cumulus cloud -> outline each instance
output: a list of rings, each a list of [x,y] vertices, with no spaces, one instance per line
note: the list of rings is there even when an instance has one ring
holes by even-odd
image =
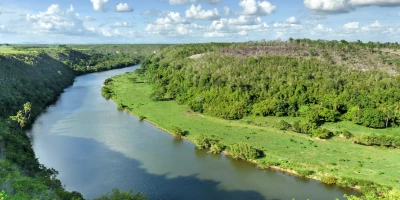
[[[304,5],[318,14],[331,14],[346,13],[354,10],[359,7],[372,6],[387,7],[391,7],[400,6],[400,0],[304,0]]]
[[[359,22],[350,22],[348,23],[347,23],[343,25],[343,29],[347,30],[351,30],[358,29],[359,27]]]
[[[78,19],[77,16],[72,13],[73,9],[72,5],[68,10],[64,10],[57,4],[53,4],[48,8],[46,12],[39,12],[39,14],[34,15],[28,14],[26,15],[26,19],[33,27],[37,31],[41,31],[50,33],[54,33],[70,35],[79,35],[83,34],[92,33],[85,26],[82,20]]]
[[[236,18],[226,19],[228,18],[222,18],[219,20],[214,20],[209,27],[205,30],[204,37],[224,37],[243,36],[248,35],[248,31],[267,31],[269,26],[265,23],[263,23],[260,17],[252,16],[248,16],[242,15]]]
[[[267,1],[258,1],[258,2],[255,0],[241,0],[239,4],[243,9],[243,12],[241,12],[245,15],[258,15],[263,16],[268,15],[272,13],[276,10],[276,6]]]
[[[132,12],[135,10],[126,3],[120,3],[116,5],[115,11],[118,12]]]
[[[201,29],[204,27],[195,23],[189,23],[185,18],[181,17],[179,12],[169,12],[165,17],[156,19],[153,23],[149,23],[146,27],[146,31],[152,34],[159,35],[174,37],[179,36],[187,36],[192,35],[195,29]]]
[[[194,3],[203,2],[209,2],[207,3],[215,4],[220,2],[223,0],[169,0],[169,4],[173,5],[182,4]]]
[[[177,24],[186,23],[187,21],[186,19],[181,17],[179,12],[169,12],[166,17],[162,18],[158,18],[155,23],[160,25],[169,24]]]
[[[202,9],[201,5],[196,6],[192,4],[190,8],[189,8],[185,11],[186,15],[186,17],[190,19],[209,20],[216,19],[220,17],[220,15],[218,9],[215,8],[211,10],[202,10]]]
[[[292,24],[298,24],[301,23],[297,20],[299,19],[297,19],[293,16],[289,17],[286,21],[287,23]]]
[[[93,8],[95,11],[99,11],[103,12],[104,10],[104,4],[105,4],[110,0],[89,0],[92,2]]]

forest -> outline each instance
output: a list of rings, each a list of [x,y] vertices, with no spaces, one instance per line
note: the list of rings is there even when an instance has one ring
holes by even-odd
[[[0,48],[0,169],[0,199],[69,199],[84,199],[80,193],[75,191],[71,192],[65,190],[64,186],[57,178],[58,171],[42,166],[36,158],[29,139],[25,131],[46,106],[55,101],[60,93],[74,82],[75,76],[92,72],[124,67],[138,64],[143,57],[160,49],[163,45],[150,45],[145,48],[140,45],[132,45],[122,48],[112,45],[91,45],[85,47],[64,45],[42,45],[38,46],[18,45],[8,45]],[[116,189],[98,198],[103,200],[119,198],[128,199],[146,199],[145,195],[138,193],[126,192]],[[133,52],[119,53],[128,48]]]
[[[383,180],[379,177],[392,172],[393,168],[378,169],[376,164],[372,164],[367,167],[364,163],[379,163],[377,155],[384,153],[388,156],[396,155],[400,144],[399,128],[400,124],[400,44],[394,43],[332,41],[301,39],[290,39],[286,41],[252,41],[244,43],[217,43],[173,45],[147,57],[141,63],[141,68],[134,73],[114,77],[105,82],[102,92],[104,96],[117,102],[120,109],[125,109],[145,119],[158,124],[172,124],[161,127],[178,137],[183,137],[192,141],[201,149],[209,149],[212,154],[226,151],[234,158],[253,161],[266,168],[275,167],[292,170],[301,176],[318,177],[322,182],[349,187],[361,187],[365,195],[363,199],[386,199],[395,198],[400,194],[396,189],[391,191],[392,186],[398,187],[398,180],[390,179]],[[320,150],[322,156],[326,156],[326,163],[308,149],[306,143]],[[363,160],[360,151],[366,151],[366,146],[375,146],[372,153]],[[309,158],[301,160],[289,154],[298,155],[308,151],[314,155]],[[358,163],[346,163],[355,157],[360,157]],[[167,105],[176,110],[164,110]],[[272,130],[267,135],[260,130]],[[269,138],[271,141],[260,141],[260,138]],[[172,125],[179,120],[181,127]],[[236,124],[236,129],[225,124]],[[303,135],[313,138],[305,141]],[[158,112],[164,113],[164,117],[160,118]],[[374,177],[375,170],[382,170]],[[149,101],[142,94],[148,94]],[[272,141],[283,142],[278,145]],[[167,102],[176,102],[177,106]],[[358,197],[347,197],[352,200]],[[190,122],[190,126],[182,125]],[[364,169],[366,174],[360,175]],[[134,93],[141,92],[140,96]]]

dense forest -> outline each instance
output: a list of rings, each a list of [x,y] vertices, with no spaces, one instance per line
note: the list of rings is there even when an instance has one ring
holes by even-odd
[[[159,100],[170,97],[180,103],[187,104],[193,110],[228,119],[240,119],[246,115],[275,116],[306,116],[309,121],[317,124],[347,120],[365,126],[375,128],[385,128],[399,125],[400,97],[400,77],[396,75],[400,70],[400,58],[393,58],[393,68],[396,74],[391,74],[379,68],[364,71],[350,68],[346,65],[333,64],[322,58],[314,56],[293,56],[269,55],[256,57],[250,56],[237,56],[224,53],[226,46],[218,51],[209,51],[217,46],[211,44],[207,45],[184,45],[167,48],[162,52],[143,61],[142,66],[143,72],[157,87],[152,98]],[[256,43],[246,47],[233,47],[240,50],[244,48],[257,47],[262,44]],[[201,53],[207,53],[196,59],[191,59],[187,57]],[[288,48],[292,45],[299,48],[296,44],[284,43]],[[312,49],[313,43],[309,43],[307,50]],[[353,47],[339,43],[346,48]],[[367,48],[362,46],[356,46],[356,48]]]
[[[64,45],[52,46],[33,46],[20,45],[9,47],[0,49],[0,169],[0,199],[84,199],[79,192],[68,192],[57,178],[58,171],[49,169],[39,163],[35,156],[28,137],[24,131],[42,111],[48,105],[53,102],[64,89],[73,83],[76,75],[115,68],[124,67],[138,63],[144,56],[160,49],[162,45],[149,45],[146,50],[135,54],[113,53],[105,53],[105,51],[112,52],[117,52],[121,49],[111,45],[86,46],[87,49]],[[120,191],[116,188],[111,193],[104,195],[98,199],[113,199],[117,198],[130,199],[145,199],[144,195]],[[131,44],[131,49],[140,48]],[[103,51],[96,51],[97,47]]]

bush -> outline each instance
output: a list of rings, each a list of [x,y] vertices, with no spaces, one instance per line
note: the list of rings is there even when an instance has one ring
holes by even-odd
[[[321,181],[324,183],[331,185],[332,185],[336,184],[337,180],[337,178],[333,176],[324,176],[326,177],[322,177]]]
[[[328,139],[332,137],[333,137],[333,133],[330,131],[324,128],[318,128],[312,131],[312,136],[315,137],[322,139]]]
[[[258,158],[261,157],[261,152],[250,145],[246,143],[242,142],[240,142],[235,144],[234,144],[229,147],[229,152],[231,153],[232,157],[236,159],[247,160],[253,160]]]
[[[306,177],[314,174],[315,172],[315,171],[304,169],[305,170],[301,169],[298,169],[300,170],[296,170],[297,174],[302,177]]]
[[[127,106],[122,103],[118,103],[117,109],[120,110],[120,111],[125,109],[126,107]]]
[[[107,85],[113,81],[113,79],[112,78],[108,78],[104,81],[104,85]]]
[[[101,92],[103,96],[107,99],[110,99],[112,97],[112,93],[111,89],[106,86],[104,86],[103,88],[102,86]]]
[[[144,121],[147,117],[141,115],[140,117],[139,115],[139,121]]]
[[[209,149],[211,146],[211,139],[210,139],[206,136],[204,135],[201,135],[197,136],[194,140],[195,145],[196,143],[197,148],[202,149]]]
[[[279,129],[282,130],[290,130],[292,126],[287,122],[283,120],[281,120],[279,124]]]
[[[187,135],[188,133],[187,131],[183,131],[181,128],[174,126],[172,128],[172,134],[177,137],[183,137]]]
[[[342,134],[346,139],[350,139],[351,138],[355,136],[350,132],[348,130],[344,130],[343,129]]]
[[[209,153],[218,154],[222,152],[224,150],[225,146],[217,142],[216,142],[212,144],[210,148]]]

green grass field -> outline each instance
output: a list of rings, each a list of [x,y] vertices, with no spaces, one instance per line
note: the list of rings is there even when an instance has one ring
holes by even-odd
[[[246,117],[242,120],[232,121],[222,119],[191,112],[185,105],[179,105],[174,101],[167,101],[155,102],[148,98],[152,91],[152,86],[145,83],[134,83],[128,78],[137,77],[135,73],[127,73],[113,78],[113,80],[109,86],[113,92],[113,100],[124,105],[134,114],[138,116],[144,116],[150,121],[167,130],[171,131],[173,126],[179,127],[183,130],[189,131],[188,140],[193,140],[197,135],[204,134],[218,140],[225,145],[244,141],[265,152],[265,157],[255,161],[261,164],[268,161],[280,161],[282,168],[296,171],[305,169],[315,171],[311,178],[319,179],[324,176],[331,175],[338,177],[349,177],[369,180],[384,185],[400,189],[400,150],[380,147],[369,147],[354,144],[349,140],[339,137],[324,141],[290,131],[281,131],[275,127],[281,119],[291,122],[299,118],[255,117]],[[356,134],[363,134],[361,132],[394,133],[400,129],[377,130],[362,128],[348,122],[339,122],[341,123],[323,125],[333,131],[346,129]]]
[[[15,50],[14,48],[6,46],[0,46],[0,53],[5,54],[26,54],[30,52],[28,51],[23,51]]]

